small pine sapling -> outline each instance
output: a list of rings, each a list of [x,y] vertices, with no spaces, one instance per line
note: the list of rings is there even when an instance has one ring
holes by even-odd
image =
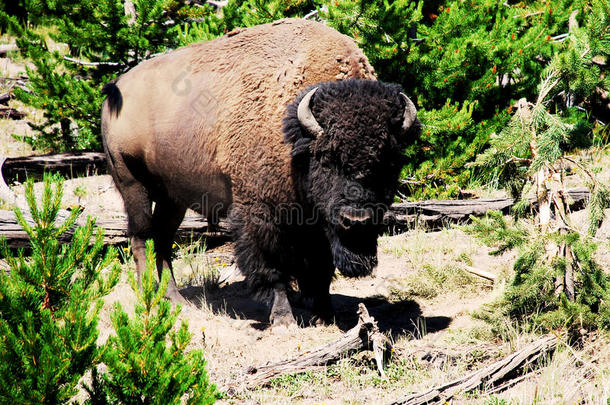
[[[65,233],[74,228],[81,209],[73,210],[66,218],[59,213],[63,193],[62,182],[50,176],[44,176],[41,207],[37,204],[32,180],[25,183],[25,193],[30,212],[29,218],[16,207],[15,213],[20,226],[29,235],[31,256],[27,257],[22,249],[15,256],[4,238],[0,238],[0,256],[8,263],[9,271],[0,271],[0,403],[25,404],[65,404],[76,394],[78,381],[97,361],[100,354],[97,346],[99,314],[103,304],[102,298],[107,295],[118,281],[120,270],[114,249],[110,248],[104,252],[103,231],[95,226],[95,220],[89,216],[84,226],[76,227],[71,238],[66,243]]]
[[[565,328],[571,331],[610,327],[610,278],[594,260],[592,255],[597,246],[594,236],[603,218],[604,209],[610,206],[610,190],[596,178],[592,170],[569,154],[578,143],[580,127],[567,123],[563,115],[547,111],[549,98],[566,95],[566,82],[581,69],[587,69],[586,53],[580,53],[585,62],[573,62],[573,69],[567,69],[561,54],[553,59],[546,71],[535,104],[521,98],[516,104],[516,112],[506,128],[490,140],[490,148],[473,163],[496,171],[498,182],[509,190],[514,198],[520,201],[516,215],[523,213],[523,207],[527,206],[524,196],[531,189],[536,197],[536,225],[528,227],[523,219],[510,226],[498,212],[481,219],[473,219],[475,224],[466,228],[481,237],[484,242],[498,247],[498,252],[517,247],[521,251],[514,266],[515,276],[499,306],[511,317],[522,320],[533,319],[548,329]],[[578,168],[590,190],[588,232],[581,231],[571,222],[570,203],[565,181],[565,175],[568,165]],[[573,48],[582,49],[586,37],[575,35],[571,38]],[[574,94],[579,94],[579,83],[571,83]],[[560,85],[564,89],[560,94],[556,89]],[[567,78],[563,72],[571,72]]]
[[[92,398],[99,398],[101,388],[109,404],[180,404],[184,398],[188,404],[212,404],[217,398],[216,386],[209,383],[202,351],[192,350],[186,354],[186,349],[192,337],[188,330],[188,324],[183,320],[177,331],[173,329],[181,309],[179,304],[172,311],[172,304],[164,298],[169,280],[169,272],[164,269],[158,288],[155,288],[154,268],[155,256],[152,241],[147,241],[147,265],[139,285],[133,272],[129,272],[129,282],[137,298],[134,317],[130,318],[117,301],[111,317],[115,335],[109,337],[104,349],[103,361],[108,369],[101,377],[97,376],[94,386],[89,391]]]

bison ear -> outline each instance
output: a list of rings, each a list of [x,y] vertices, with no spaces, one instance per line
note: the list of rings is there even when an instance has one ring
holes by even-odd
[[[405,103],[405,109],[403,114],[403,118],[402,129],[407,131],[413,125],[417,118],[417,111],[413,103],[404,93],[400,92],[400,96],[404,99]]]
[[[298,106],[297,111],[297,116],[300,123],[309,133],[315,137],[322,135],[323,131],[322,127],[319,125],[310,109],[310,105],[311,99],[314,94],[318,89],[317,87],[311,90],[303,97]]]

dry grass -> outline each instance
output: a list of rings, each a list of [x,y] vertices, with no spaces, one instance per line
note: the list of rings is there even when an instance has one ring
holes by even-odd
[[[426,299],[432,299],[444,294],[455,292],[460,296],[472,295],[484,291],[489,291],[493,286],[489,281],[479,278],[464,270],[468,266],[473,266],[474,262],[486,270],[499,274],[505,274],[508,269],[506,260],[499,260],[493,263],[485,256],[484,249],[476,240],[464,234],[461,230],[448,228],[434,234],[428,233],[421,229],[412,230],[403,237],[390,238],[386,243],[382,243],[384,253],[389,253],[398,258],[405,257],[416,271],[393,279],[389,288],[392,299],[397,300],[419,297]]]

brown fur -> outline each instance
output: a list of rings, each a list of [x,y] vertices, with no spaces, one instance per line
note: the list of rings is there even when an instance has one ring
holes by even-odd
[[[157,244],[158,267],[171,266],[170,257],[171,240],[188,207],[210,217],[216,214],[224,215],[230,204],[257,201],[272,205],[297,201],[291,175],[291,146],[283,142],[282,119],[288,105],[301,90],[314,83],[354,78],[375,80],[374,71],[361,51],[351,39],[322,24],[304,20],[287,19],[239,31],[209,42],[196,44],[147,60],[117,79],[102,110],[102,127],[105,146],[114,180],[125,201],[134,255],[139,273],[144,265],[144,239],[153,237]],[[169,294],[179,299],[172,279]],[[151,210],[151,201],[156,201],[155,214]]]

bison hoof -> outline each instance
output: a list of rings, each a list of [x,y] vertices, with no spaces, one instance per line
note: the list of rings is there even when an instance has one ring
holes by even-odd
[[[282,315],[274,314],[270,314],[270,320],[273,329],[279,328],[283,327],[289,329],[297,329],[297,324],[295,319],[291,312],[290,313],[280,314]]]
[[[286,319],[278,322],[275,318],[272,322],[271,331],[274,334],[282,334],[293,333],[299,330],[296,322],[294,318],[290,320]]]
[[[188,302],[182,295],[177,288],[171,288],[171,286],[169,286],[165,294],[165,297],[171,301],[175,303],[179,303],[185,306]]]
[[[317,326],[334,324],[335,320],[335,314],[333,306],[329,295],[320,297],[314,300],[314,305],[312,309],[313,315],[314,313],[313,321]]]
[[[313,321],[314,325],[317,326],[324,326],[331,325],[335,323],[335,318],[333,313],[329,313],[331,314],[315,315],[314,314]]]

